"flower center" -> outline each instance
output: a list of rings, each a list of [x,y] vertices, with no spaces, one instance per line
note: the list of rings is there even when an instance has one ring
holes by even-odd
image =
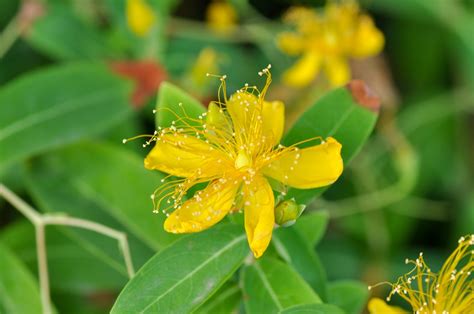
[[[251,159],[249,155],[243,150],[240,150],[235,161],[235,168],[239,170],[244,170],[250,167],[251,165]]]

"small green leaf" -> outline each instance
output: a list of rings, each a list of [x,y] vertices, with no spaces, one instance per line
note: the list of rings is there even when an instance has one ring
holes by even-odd
[[[16,314],[29,313],[41,313],[42,311],[40,295],[37,283],[33,276],[17,257],[6,247],[0,242],[0,312]]]
[[[166,127],[171,126],[172,122],[177,120],[185,115],[191,118],[198,118],[199,115],[206,111],[205,107],[196,99],[176,86],[168,82],[163,82],[160,86],[156,107],[156,127]]]
[[[224,225],[199,233],[193,234],[181,239],[157,254],[144,265],[122,291],[112,309],[111,313],[165,313],[169,312],[186,313],[195,309],[214,293],[235,271],[241,264],[249,252],[245,235],[242,231],[241,227],[232,225]]]
[[[193,313],[196,314],[205,314],[212,313],[227,314],[231,314],[236,313],[242,298],[241,291],[237,284],[226,284],[217,291],[217,292]]]
[[[304,279],[289,266],[278,260],[265,257],[255,263],[244,268],[241,279],[244,295],[244,303],[247,314],[260,313],[277,313],[282,310],[295,305],[310,303],[322,303],[319,297],[304,280]]]
[[[329,294],[329,303],[334,304],[338,306],[342,309],[348,314],[357,314],[361,313],[366,303],[369,296],[367,286],[361,283],[356,281],[345,280],[341,281],[330,283],[328,288]]]
[[[295,230],[300,234],[308,245],[312,248],[314,248],[323,236],[326,230],[329,219],[329,212],[322,210],[318,211],[308,212],[302,215],[296,222],[294,226]]]
[[[112,49],[109,48],[104,37],[98,30],[87,24],[76,16],[70,7],[60,4],[50,3],[46,14],[39,18],[28,32],[26,38],[29,44],[52,58],[60,60],[84,60],[101,59],[112,56]]]
[[[283,141],[284,145],[290,145],[307,139],[313,137],[321,136],[322,138],[333,137],[342,144],[342,156],[345,167],[362,147],[371,133],[377,119],[378,99],[372,96],[365,85],[360,81],[352,81],[348,88],[344,87],[338,88],[328,93],[321,98],[301,116],[285,137]],[[287,194],[287,198],[295,197],[298,203],[307,203],[323,192],[327,187],[308,190],[301,190],[290,188]]]
[[[0,167],[26,158],[30,156],[79,139],[105,129],[117,123],[131,112],[128,102],[130,87],[128,83],[112,74],[103,64],[79,63],[53,67],[30,74],[15,80],[0,89]]]
[[[321,262],[313,248],[309,247],[295,229],[293,226],[288,228],[279,228],[275,230],[272,239],[276,249],[282,258],[297,271],[318,294],[323,300],[327,300],[326,274]]]
[[[327,304],[307,304],[303,305],[300,305],[289,308],[279,312],[279,314],[345,314],[345,312],[339,308],[333,305]]]

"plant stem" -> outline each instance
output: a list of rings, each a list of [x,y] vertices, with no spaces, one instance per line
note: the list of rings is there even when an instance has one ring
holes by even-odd
[[[50,295],[49,279],[47,261],[46,243],[45,234],[45,225],[41,223],[35,224],[36,244],[37,253],[38,261],[38,268],[40,287],[41,299],[43,311],[44,314],[52,314],[52,309]]]
[[[20,36],[20,32],[17,21],[17,17],[14,17],[5,28],[1,34],[0,35],[0,60],[5,55],[15,42],[18,38]]]

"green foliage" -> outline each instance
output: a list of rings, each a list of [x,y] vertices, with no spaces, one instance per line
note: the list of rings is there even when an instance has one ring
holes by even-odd
[[[361,313],[365,304],[366,304],[369,294],[367,286],[359,282],[353,281],[339,281],[337,282],[333,282],[329,285],[328,292],[329,298],[329,303],[336,305],[345,311],[346,314],[352,314]]]
[[[164,309],[171,309],[177,312],[188,312],[198,307],[230,277],[241,264],[248,253],[245,236],[237,226],[226,225],[201,233],[190,235],[178,241],[151,258],[129,283],[124,288],[112,309],[112,313],[128,313],[132,312],[155,313]]]
[[[103,130],[116,124],[130,113],[128,102],[129,84],[114,75],[102,64],[88,63],[77,63],[75,64],[63,65],[40,71],[18,79],[8,84],[0,89],[0,169],[14,162],[19,161],[52,148],[72,142]]]
[[[300,305],[291,307],[279,312],[281,314],[344,314],[346,313],[339,308],[333,305],[325,304],[308,304],[306,305]]]

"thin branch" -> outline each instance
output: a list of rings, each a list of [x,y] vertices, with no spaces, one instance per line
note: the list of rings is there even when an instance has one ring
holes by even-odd
[[[48,273],[45,228],[48,225],[59,225],[68,226],[90,230],[117,240],[130,278],[134,277],[134,271],[128,242],[126,234],[122,232],[92,221],[78,218],[70,217],[63,215],[41,214],[20,198],[4,185],[0,183],[0,195],[4,198],[16,209],[21,213],[34,225],[36,234],[36,243],[38,262],[38,266],[40,289],[43,313],[48,314],[52,313],[52,306],[50,296],[49,277]]]

